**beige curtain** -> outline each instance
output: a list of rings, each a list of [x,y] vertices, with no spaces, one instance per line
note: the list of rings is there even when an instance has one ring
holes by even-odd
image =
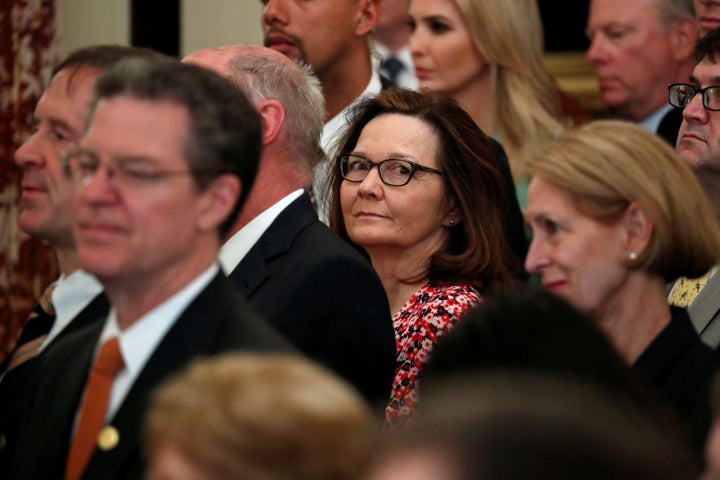
[[[27,237],[17,228],[18,208],[18,197],[20,173],[12,161],[14,152],[28,133],[34,107],[43,89],[51,68],[57,59],[55,45],[55,0],[0,0],[0,359],[4,358],[14,344],[28,314],[46,286],[58,276],[58,268],[54,254],[49,247],[36,240]]]

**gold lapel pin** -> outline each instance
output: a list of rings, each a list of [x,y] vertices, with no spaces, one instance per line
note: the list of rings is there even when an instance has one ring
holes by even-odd
[[[99,448],[105,451],[110,450],[116,447],[119,441],[119,433],[116,428],[110,425],[105,425],[102,429],[99,434],[97,443]]]

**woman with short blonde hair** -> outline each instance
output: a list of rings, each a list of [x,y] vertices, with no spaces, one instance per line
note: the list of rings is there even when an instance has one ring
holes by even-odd
[[[618,120],[598,120],[565,132],[558,140],[542,149],[527,164],[532,177],[529,185],[526,218],[532,228],[533,238],[526,261],[528,271],[538,274],[544,286],[594,317],[629,365],[673,403],[681,417],[689,420],[708,402],[702,395],[713,366],[713,350],[701,341],[685,309],[667,305],[667,282],[679,276],[697,277],[710,269],[720,259],[720,232],[708,201],[691,170],[664,140],[632,123]]]

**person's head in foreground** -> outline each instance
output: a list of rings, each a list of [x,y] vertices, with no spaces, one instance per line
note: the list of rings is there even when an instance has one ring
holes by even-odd
[[[516,373],[507,375],[465,376],[450,377],[440,388],[427,392],[418,408],[418,421],[384,439],[364,480],[507,480],[511,479],[560,480],[689,480],[697,478],[699,467],[693,452],[681,439],[670,436],[647,419],[641,411],[619,404],[610,392],[590,382],[575,380],[567,376]]]
[[[373,413],[358,392],[341,378],[312,361],[292,356],[238,353],[197,360],[187,369],[171,378],[152,395],[145,426],[145,448],[149,461],[148,479],[153,480],[197,480],[209,478],[247,480],[355,480],[367,466],[380,427]]]

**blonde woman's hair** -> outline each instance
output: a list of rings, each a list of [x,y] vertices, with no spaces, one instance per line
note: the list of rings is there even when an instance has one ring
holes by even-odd
[[[525,158],[538,146],[554,138],[572,123],[570,116],[564,113],[557,84],[543,65],[543,33],[539,10],[536,0],[455,0],[476,48],[489,65],[491,78],[491,96],[494,100],[494,124],[490,133],[497,135],[508,155],[515,180],[526,177]]]
[[[708,201],[691,170],[663,139],[628,121],[614,120],[596,120],[576,128],[567,130],[558,140],[545,146],[528,161],[528,171],[568,193],[582,213],[600,221],[611,223],[619,219],[631,204],[637,204],[653,221],[653,233],[647,248],[631,263],[636,267],[661,276],[668,281],[684,275],[692,278],[705,274],[720,258],[720,231]]]
[[[173,447],[208,478],[219,478],[233,480],[358,480],[371,456],[373,446],[380,429],[379,423],[359,393],[339,376],[310,360],[296,355],[249,353],[227,353],[213,357],[197,359],[185,370],[172,376],[152,395],[144,432],[145,450],[150,458],[165,445]]]

